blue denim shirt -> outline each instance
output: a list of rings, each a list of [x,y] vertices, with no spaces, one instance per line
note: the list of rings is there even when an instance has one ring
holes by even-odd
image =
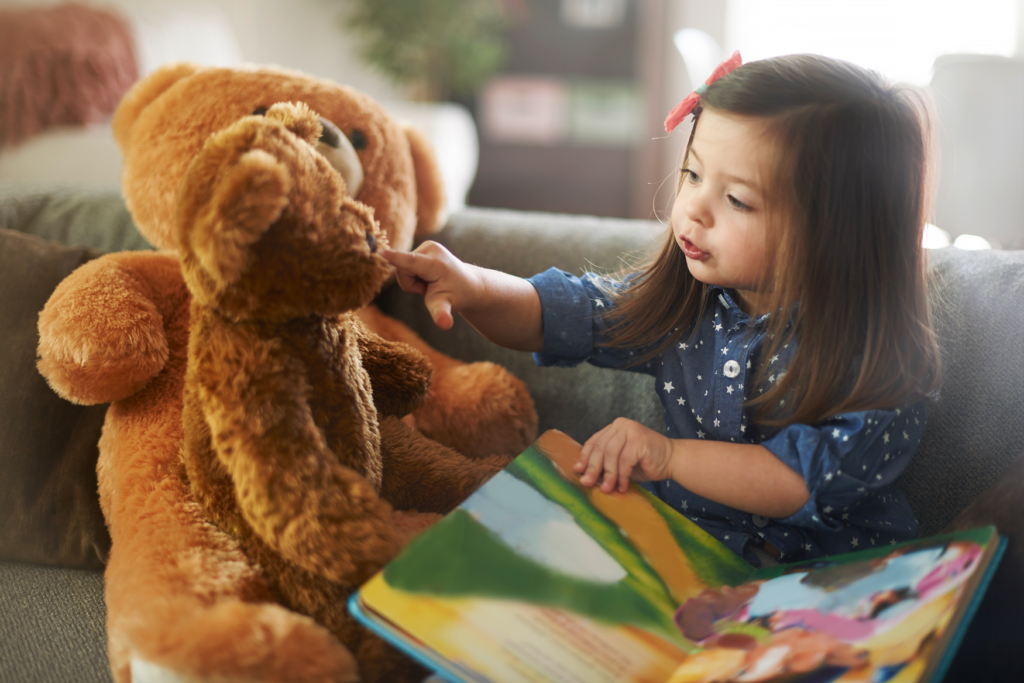
[[[804,478],[810,497],[804,507],[787,518],[771,519],[737,510],[694,494],[674,481],[666,480],[645,485],[661,499],[685,515],[749,562],[760,563],[750,547],[770,542],[782,551],[781,561],[789,562],[886,545],[918,536],[918,524],[904,496],[893,485],[915,454],[925,428],[927,412],[925,400],[894,410],[871,410],[839,414],[820,424],[767,428],[758,425],[743,401],[752,397],[754,378],[761,362],[769,364],[769,384],[784,372],[791,348],[772,358],[761,358],[768,314],[753,320],[739,308],[727,290],[712,286],[712,304],[691,334],[647,363],[627,369],[655,376],[655,388],[665,409],[665,435],[674,439],[704,439],[762,445]],[[614,304],[596,283],[619,288],[624,285],[589,273],[580,278],[553,268],[529,279],[541,298],[544,329],[544,351],[534,355],[537,364],[571,367],[586,361],[599,367],[624,368],[641,350],[600,347],[608,326],[603,316]]]

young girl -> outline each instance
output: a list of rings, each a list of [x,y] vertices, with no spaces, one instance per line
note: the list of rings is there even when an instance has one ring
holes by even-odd
[[[794,55],[740,65],[689,97],[695,115],[665,244],[646,266],[612,279],[589,273],[580,278],[554,268],[527,280],[462,263],[442,246],[428,241],[411,254],[388,253],[404,290],[422,294],[436,324],[447,329],[457,311],[487,338],[506,347],[533,352],[539,365],[573,366],[582,362],[652,374],[666,412],[663,434],[621,417],[586,441],[576,470],[582,484],[611,492],[636,479],[747,560],[759,565],[767,554],[786,562],[892,543],[917,536],[917,521],[895,483],[918,447],[926,422],[926,396],[938,389],[940,359],[929,318],[922,232],[928,209],[930,127],[923,98],[854,65],[811,55]],[[665,125],[669,129],[686,114],[677,108]]]

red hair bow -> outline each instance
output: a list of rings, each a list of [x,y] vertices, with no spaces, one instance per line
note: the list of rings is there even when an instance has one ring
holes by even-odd
[[[701,96],[706,90],[708,86],[723,76],[729,73],[742,64],[740,53],[737,49],[730,58],[717,66],[707,80],[694,91],[685,97],[668,115],[664,123],[666,131],[670,133],[697,105]]]

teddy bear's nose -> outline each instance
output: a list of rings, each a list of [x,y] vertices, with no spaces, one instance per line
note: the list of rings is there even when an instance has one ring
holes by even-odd
[[[366,239],[371,253],[376,253],[377,249],[377,241],[375,237],[371,231],[367,231],[366,235]]]

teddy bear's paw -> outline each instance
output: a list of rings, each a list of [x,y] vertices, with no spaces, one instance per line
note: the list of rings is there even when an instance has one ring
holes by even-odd
[[[482,458],[497,454],[513,457],[521,452],[537,437],[537,417],[535,407],[525,384],[506,370],[491,362],[478,362],[436,370],[426,404],[414,413],[416,428],[425,435],[471,458]]]
[[[139,632],[132,634],[137,641],[153,640],[146,649],[153,654],[148,657],[139,652],[132,653],[126,667],[113,667],[118,682],[129,680],[124,674],[130,672],[130,683],[187,683],[233,681],[243,682],[286,681],[301,683],[323,682],[350,683],[360,680],[355,659],[334,635],[311,619],[274,604],[252,604],[232,601],[219,604],[210,609],[169,625],[165,623],[147,639],[145,633]]]
[[[144,292],[144,285],[117,264],[104,259],[96,259],[75,271],[58,286],[40,314],[38,322],[39,339],[37,367],[56,392],[68,400],[84,405],[111,402],[133,395],[161,371],[170,356],[161,314],[156,305]]]

